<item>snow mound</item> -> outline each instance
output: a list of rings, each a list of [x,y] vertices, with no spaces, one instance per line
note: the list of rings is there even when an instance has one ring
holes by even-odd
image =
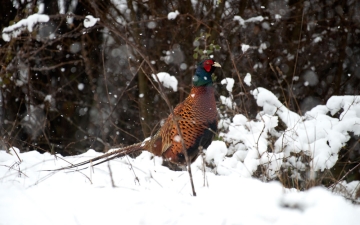
[[[340,224],[357,225],[360,218],[360,207],[353,205],[340,196],[336,196],[323,188],[314,188],[304,192],[293,191],[284,189],[279,182],[263,183],[256,179],[239,177],[236,171],[229,170],[229,176],[218,176],[211,172],[203,174],[202,170],[193,165],[193,173],[197,197],[192,197],[188,174],[182,171],[171,171],[161,165],[162,160],[157,157],[153,158],[150,153],[145,152],[135,159],[128,157],[112,160],[109,164],[105,163],[97,166],[92,169],[71,172],[67,171],[50,172],[42,170],[53,169],[68,165],[67,161],[73,163],[85,160],[100,154],[93,151],[77,156],[61,158],[61,156],[56,157],[47,153],[41,154],[35,151],[24,153],[15,150],[22,161],[21,164],[12,149],[12,155],[0,150],[0,197],[1,223],[9,225],[22,224],[32,225],[65,224],[69,225],[82,224],[119,224],[119,220],[125,224],[191,224],[197,221],[207,224],[315,224],[336,225]],[[222,156],[226,148],[222,142],[215,142],[211,148],[220,149]],[[237,122],[245,122],[242,117]]]
[[[349,131],[356,135],[360,135],[360,96],[335,96],[330,98],[325,106],[321,104],[309,111],[303,116],[289,110],[280,102],[274,94],[263,88],[257,88],[251,92],[262,110],[257,115],[255,120],[249,120],[240,114],[233,117],[232,122],[227,121],[227,131],[220,134],[224,141],[230,144],[229,149],[229,157],[225,158],[222,162],[217,162],[216,167],[222,166],[238,172],[242,176],[247,177],[252,176],[259,166],[266,170],[266,179],[272,179],[277,177],[281,169],[285,170],[292,169],[294,178],[304,171],[321,171],[332,168],[337,162],[339,152],[350,138]],[[279,120],[286,126],[285,128],[279,127]],[[221,127],[226,122],[220,120]],[[310,161],[306,161],[304,157],[308,157]],[[245,167],[247,173],[245,173],[243,167]],[[329,116],[330,112],[333,116]]]

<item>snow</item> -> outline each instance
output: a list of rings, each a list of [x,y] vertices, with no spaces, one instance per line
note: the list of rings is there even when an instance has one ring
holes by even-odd
[[[172,12],[168,13],[168,17],[167,15],[168,20],[172,20],[176,19],[176,18],[180,13],[179,14],[178,10],[174,11],[176,12]]]
[[[49,20],[49,16],[44,14],[33,14],[26,18],[21,20],[18,22],[10,26],[4,28],[2,32],[2,37],[4,41],[9,42],[11,39],[16,37],[21,34],[21,33],[26,27],[28,31],[31,32],[33,31],[33,27],[38,23],[44,22],[48,22]]]
[[[78,90],[82,91],[84,89],[85,85],[83,83],[79,83],[77,87],[78,87]]]
[[[46,95],[44,99],[44,102],[51,102],[52,100],[52,95]]]
[[[173,140],[176,142],[180,142],[181,141],[181,137],[179,135],[175,135]]]
[[[177,90],[178,81],[175,76],[173,76],[166,72],[160,72],[155,76],[153,73],[152,76],[155,82],[158,82],[156,78],[156,76],[157,76],[159,80],[164,86],[164,87],[169,88],[171,87],[173,90],[174,91],[176,92]]]
[[[233,88],[235,82],[233,78],[226,78],[222,80],[221,79],[221,84],[226,84],[226,87],[227,91],[232,92]]]
[[[261,43],[258,49],[259,54],[260,53],[263,53],[263,50],[267,49],[267,45],[265,43]]]
[[[352,199],[356,199],[356,191],[357,189],[360,185],[360,181],[353,181],[349,183],[345,182],[347,181],[342,181],[336,186],[335,187],[335,193],[344,193],[346,198]]]
[[[356,135],[360,135],[360,96],[334,96],[330,98],[325,106],[318,105],[303,116],[289,110],[269,91],[263,88],[258,88],[251,92],[256,99],[259,106],[263,107],[262,111],[258,113],[257,118],[261,121],[257,121],[259,130],[262,127],[276,138],[274,149],[274,153],[266,153],[267,146],[267,142],[270,137],[265,131],[261,135],[254,132],[254,127],[251,131],[254,135],[254,139],[263,144],[258,146],[256,149],[263,158],[266,155],[273,159],[279,159],[276,163],[283,164],[280,159],[284,158],[290,157],[292,153],[298,153],[303,152],[312,158],[310,165],[314,171],[329,169],[334,166],[338,158],[338,153],[350,138],[348,131],[352,132]],[[275,123],[266,124],[269,119],[273,121],[279,119],[288,127],[280,132],[274,131]],[[343,108],[343,111],[338,118],[331,117],[327,115],[329,111],[333,115]],[[251,147],[256,143],[249,143],[244,140],[246,146],[249,150],[248,155],[251,151]],[[261,158],[252,157],[251,160],[258,160],[257,164],[261,164]],[[237,142],[245,137],[243,133],[235,134],[234,132],[234,136],[242,134],[242,138],[237,138]],[[297,168],[302,171],[303,164],[298,164]],[[276,169],[280,165],[273,165]]]
[[[18,224],[36,225],[49,224],[85,224],[89,225],[96,224],[200,224],[318,224],[335,225],[339,224],[356,225],[360,218],[360,207],[353,205],[341,197],[333,194],[323,188],[317,187],[304,192],[300,192],[284,189],[279,182],[264,183],[252,178],[242,178],[236,173],[230,173],[226,176],[215,175],[211,172],[205,172],[205,187],[203,170],[197,166],[201,164],[201,157],[193,164],[193,172],[197,197],[192,197],[188,174],[182,171],[171,171],[161,165],[162,160],[156,156],[153,160],[148,152],[144,152],[135,159],[127,157],[111,161],[109,165],[105,163],[88,170],[71,172],[67,171],[50,172],[42,170],[58,168],[67,165],[67,161],[78,162],[101,154],[91,150],[79,156],[67,157],[63,160],[47,153],[43,154],[36,152],[19,153],[16,149],[22,162],[18,164],[18,159],[12,150],[12,155],[0,150],[0,198],[1,224],[13,225]],[[227,147],[220,141],[215,141],[209,149],[216,162],[221,162]],[[218,147],[220,154],[215,153]]]
[[[230,109],[234,109],[234,108],[236,105],[233,101],[231,94],[230,97],[228,97],[221,95],[220,98],[221,103],[226,106]]]
[[[91,15],[87,15],[85,18],[83,24],[84,22],[84,27],[87,28],[94,26],[97,22],[97,21],[101,21],[100,20],[99,18],[95,18]]]
[[[244,81],[247,86],[251,86],[251,74],[249,73],[247,73],[244,79]]]
[[[234,16],[234,19],[232,20],[237,21],[239,22],[241,26],[245,26],[246,23],[255,22],[260,22],[264,20],[264,17],[260,16],[253,17],[245,20],[240,16]]]
[[[316,37],[313,41],[315,43],[317,43],[323,40],[322,39],[321,37]]]
[[[228,156],[223,161],[214,165],[219,174],[225,175],[235,171],[239,176],[246,177],[251,177],[260,165],[264,170],[264,179],[275,179],[280,171],[289,168],[292,172],[291,176],[296,177],[300,176],[299,179],[304,179],[303,175],[305,171],[313,171],[315,178],[317,172],[332,168],[337,161],[339,152],[350,138],[350,131],[355,135],[360,135],[360,96],[334,96],[329,99],[326,105],[318,105],[308,112],[303,116],[289,110],[277,98],[274,94],[263,88],[257,88],[251,92],[259,106],[263,109],[256,115],[256,119],[252,120],[247,119],[244,115],[238,114],[233,117],[231,122],[227,118],[219,120],[219,126],[227,129],[219,134],[225,142],[228,143]],[[234,109],[231,92],[229,97],[220,96],[220,101],[230,109]],[[300,153],[310,157],[310,162],[304,162],[300,156],[293,156]],[[279,120],[285,125],[285,127],[279,126]],[[342,111],[339,116],[335,113]],[[332,116],[328,116],[330,112]]]
[[[244,54],[250,47],[250,46],[245,44],[241,44],[241,48]]]
[[[65,14],[65,0],[58,0],[59,13],[61,14]]]
[[[316,178],[316,172],[333,167],[338,159],[338,153],[350,138],[349,132],[360,136],[360,96],[332,96],[325,105],[319,105],[302,115],[293,112],[283,105],[273,93],[263,88],[256,88],[250,92],[261,109],[255,118],[247,118],[241,114],[237,114],[231,119],[222,116],[219,122],[220,138],[214,141],[192,165],[192,170],[197,196],[193,198],[187,171],[172,171],[162,165],[163,159],[144,152],[135,158],[123,157],[94,167],[79,171],[74,170],[46,171],[63,167],[101,155],[92,149],[81,155],[64,157],[47,153],[41,154],[35,151],[21,153],[15,148],[10,148],[8,152],[0,150],[0,198],[1,224],[13,225],[18,224],[116,224],[261,224],[318,224],[335,225],[340,224],[357,225],[360,218],[360,205],[354,205],[345,198],[355,199],[355,192],[359,187],[360,181],[347,182],[342,180],[328,190],[324,187],[315,187],[305,191],[284,188],[279,182],[260,182],[278,177],[278,171],[282,169],[290,171],[288,176],[301,178],[301,173],[306,171],[310,173],[309,177]],[[175,83],[167,73],[158,73],[159,80],[170,87]],[[232,93],[233,84],[228,87],[229,97],[220,96],[233,108]],[[301,152],[311,158],[308,164],[297,158],[296,154]],[[264,177],[254,178],[254,174],[260,166]],[[234,80],[226,79],[221,83],[228,85]]]
[[[213,162],[217,165],[224,160],[225,156],[227,153],[227,149],[226,144],[222,141],[213,141],[211,145],[208,148],[206,152],[206,160],[208,163]]]
[[[318,76],[314,71],[310,70],[306,70],[302,75],[303,79],[309,84],[307,85],[314,86],[318,85],[319,80],[318,77]]]
[[[221,79],[221,84],[226,84],[226,88],[229,93],[229,97],[228,97],[221,95],[220,98],[221,103],[226,106],[230,109],[234,109],[236,107],[236,103],[233,101],[232,90],[233,92],[233,87],[235,82],[233,78],[226,78],[222,80]]]

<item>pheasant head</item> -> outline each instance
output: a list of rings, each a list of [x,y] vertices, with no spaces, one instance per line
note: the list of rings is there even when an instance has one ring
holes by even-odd
[[[205,59],[198,64],[195,74],[193,78],[193,86],[197,87],[201,86],[205,86],[212,85],[212,78],[211,76],[216,68],[217,67],[221,67],[221,65],[213,60],[214,59]]]

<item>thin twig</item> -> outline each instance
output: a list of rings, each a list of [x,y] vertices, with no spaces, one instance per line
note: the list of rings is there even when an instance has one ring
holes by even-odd
[[[111,101],[110,99],[108,87],[107,82],[107,73],[105,69],[105,64],[104,53],[104,49],[102,49],[102,60],[103,66],[104,82],[106,91],[106,95],[108,100],[110,111],[113,112],[111,105]],[[106,46],[106,45],[108,38],[106,38],[104,46]],[[110,113],[109,117],[109,119],[111,115]]]
[[[293,73],[291,85],[291,87],[293,86],[294,78],[294,77],[296,73],[298,58],[300,46],[302,33],[303,25],[304,21],[304,17],[305,11],[304,6],[303,8],[302,17],[300,29],[298,41],[298,45],[295,58],[295,61]]]
[[[128,166],[129,164],[130,168],[134,175],[135,179],[135,181],[137,181],[140,186],[140,182],[138,176],[136,174],[132,164],[130,162],[128,156],[126,156],[127,162],[128,160]],[[136,185],[136,182],[135,183]]]
[[[108,166],[109,174],[111,180],[111,184],[114,189],[116,187],[115,183],[113,179],[113,176],[110,164],[110,161],[108,161],[107,166]]]
[[[358,167],[360,166],[360,163],[357,164],[357,165],[350,169],[347,173],[343,175],[343,177],[329,187],[329,189],[332,188],[334,188],[338,183],[344,179],[345,179],[346,176],[353,171]]]

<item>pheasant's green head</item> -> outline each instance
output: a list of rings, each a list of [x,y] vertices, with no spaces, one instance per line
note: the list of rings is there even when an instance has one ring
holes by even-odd
[[[214,59],[205,59],[198,64],[195,74],[193,78],[193,85],[196,86],[204,86],[211,85],[212,83],[212,78],[211,76],[217,67],[221,67],[221,65],[213,60]]]

